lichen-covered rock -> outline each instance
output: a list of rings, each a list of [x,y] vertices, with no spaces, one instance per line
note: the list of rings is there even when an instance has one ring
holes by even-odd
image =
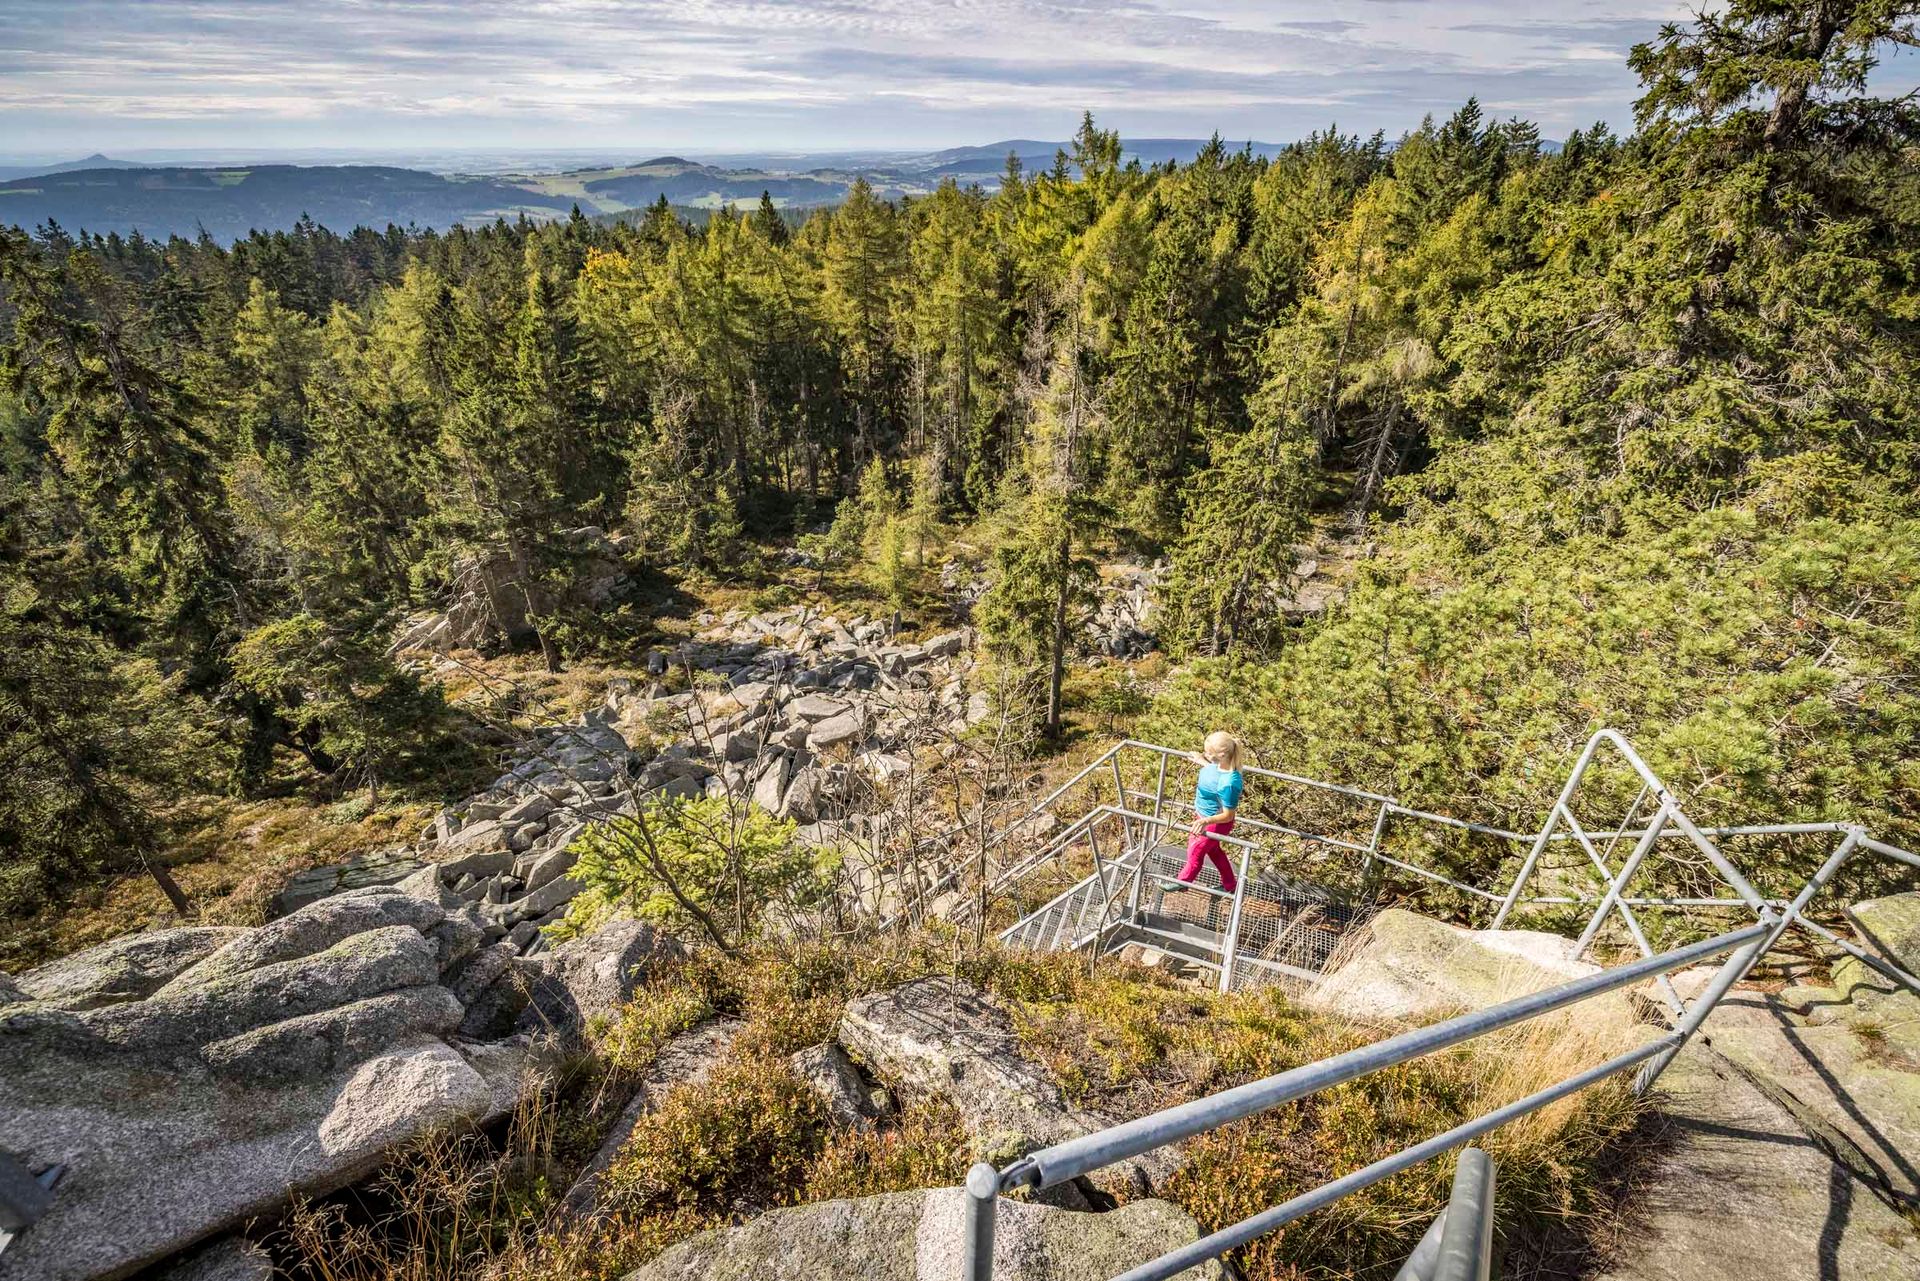
[[[257,1081],[316,1076],[344,1063],[357,1062],[390,1045],[416,1040],[423,1035],[448,1035],[460,1026],[466,1011],[449,990],[438,985],[406,988],[316,1013],[276,1022],[205,1046],[203,1055],[210,1066],[224,1075]]]
[[[1786,1278],[1838,1277],[1853,1281],[1911,1281],[1920,1252],[1920,1236],[1910,1223],[1834,1162],[1784,1112],[1710,1050],[1696,1042],[1681,1052],[1659,1080],[1659,1109],[1666,1121],[1665,1140],[1649,1152],[1622,1213],[1626,1224],[1598,1281],[1780,1281]]]
[[[448,921],[447,911],[434,903],[384,888],[374,893],[345,895],[321,900],[293,914],[253,930],[245,930],[158,989],[155,995],[165,998],[219,980],[247,974],[269,965],[314,955],[352,937],[388,927],[409,927],[422,935]]]
[[[549,1035],[565,1041],[579,1037],[593,1018],[613,1013],[655,972],[684,960],[686,952],[679,940],[637,920],[617,919],[588,934],[521,963],[528,980],[528,1004],[516,1023],[517,1032]]]
[[[1836,1160],[1886,1195],[1910,1205],[1920,1205],[1920,1065],[1888,1050],[1885,1038],[1844,1022],[1803,1025],[1778,1003],[1756,994],[1748,1000],[1764,1004],[1766,1017],[1754,1017],[1737,1003],[1717,1009],[1703,1027],[1713,1048],[1833,1153]]]
[[[86,1012],[79,1016],[87,1028],[108,1044],[130,1049],[157,1050],[204,1046],[262,1026],[403,988],[434,984],[440,972],[433,944],[410,926],[393,925],[345,938],[324,952],[270,964],[139,1001]]]
[[[1598,972],[1597,965],[1571,959],[1573,941],[1557,934],[1514,930],[1468,930],[1400,909],[1388,909],[1370,920],[1366,942],[1304,998],[1306,1004],[1348,1019],[1421,1022],[1488,1005]]]
[[[864,1131],[873,1129],[882,1112],[856,1066],[838,1044],[829,1042],[796,1052],[789,1059],[793,1072],[819,1096],[836,1124],[847,1128]]]
[[[813,1281],[825,1277],[859,1278],[863,1281],[954,1281],[960,1275],[963,1199],[960,1189],[938,1189],[826,1202],[775,1210],[738,1226],[706,1232],[678,1244],[628,1276],[625,1281]],[[1169,1203],[1151,1199],[1132,1202],[1105,1214],[1086,1214],[1012,1200],[998,1202],[992,1275],[999,1281],[1103,1281],[1199,1237],[1195,1220]],[[1177,1273],[1179,1281],[1213,1281],[1223,1275],[1217,1263]]]
[[[1909,973],[1920,976],[1920,892],[1910,892],[1852,904],[1847,910],[1847,915],[1869,945],[1876,947]]]
[[[324,898],[362,888],[387,886],[412,878],[425,864],[409,850],[403,847],[364,854],[340,864],[306,869],[292,874],[271,905],[271,915],[276,918],[288,915]]]
[[[1098,1128],[1098,1122],[1075,1112],[1043,1068],[1023,1055],[1010,1016],[994,999],[967,983],[945,978],[928,978],[851,1001],[838,1026],[837,1041],[905,1101],[936,1097],[958,1110],[987,1155],[1022,1151]]]
[[[305,1078],[259,1083],[217,1075],[194,1058],[161,1059],[130,1052],[109,1052],[83,1038],[81,1020],[130,1007],[115,1007],[87,1014],[0,1014],[0,1145],[34,1166],[58,1163],[68,1167],[50,1211],[0,1257],[0,1275],[11,1281],[81,1281],[124,1276],[258,1216],[278,1214],[291,1193],[322,1195],[352,1183],[378,1166],[390,1149],[437,1128],[484,1114],[494,1105],[494,1088],[462,1056],[438,1041],[388,1047],[372,1058]]]
[[[145,998],[222,947],[251,933],[247,929],[222,927],[183,927],[128,934],[37,968],[18,977],[18,986],[28,997],[68,1010],[84,1010]]]
[[[397,1045],[359,1065],[342,1085],[315,1133],[322,1150],[335,1157],[387,1150],[427,1132],[462,1121],[476,1121],[488,1112],[494,1093],[484,1078],[456,1051],[440,1041],[425,1038]]]

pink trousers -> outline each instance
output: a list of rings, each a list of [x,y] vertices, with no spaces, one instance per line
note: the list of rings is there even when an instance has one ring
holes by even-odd
[[[1201,834],[1193,836],[1189,842],[1185,867],[1176,879],[1183,882],[1192,882],[1199,872],[1203,858],[1211,862],[1219,874],[1221,890],[1232,894],[1237,884],[1229,855],[1214,836],[1231,834],[1235,823],[1231,820],[1206,823]]]

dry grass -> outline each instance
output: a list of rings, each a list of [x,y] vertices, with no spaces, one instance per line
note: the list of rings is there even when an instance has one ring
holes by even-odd
[[[415,839],[434,809],[426,803],[398,803],[367,811],[359,796],[336,804],[291,796],[245,802],[205,796],[186,803],[174,818],[182,833],[166,857],[173,874],[195,906],[198,924],[255,925],[264,922],[267,904],[291,873]],[[68,905],[10,921],[0,941],[0,969],[16,972],[138,929],[181,924],[154,882],[143,873],[130,873],[83,892]]]
[[[968,1161],[964,1126],[939,1104],[909,1107],[876,1134],[839,1130],[785,1062],[791,1052],[825,1039],[852,996],[933,974],[951,974],[986,987],[1012,1008],[1023,1044],[1080,1104],[1130,1116],[1350,1049],[1381,1034],[1301,1010],[1274,988],[1221,997],[1130,966],[990,948],[976,954],[951,937],[929,934],[906,940],[772,947],[736,958],[700,955],[602,1029],[590,1086],[518,1118],[500,1143],[441,1139],[383,1176],[375,1210],[305,1206],[278,1246],[291,1275],[330,1281],[611,1281],[686,1235],[780,1205],[955,1183]],[[1191,1141],[1187,1165],[1162,1192],[1210,1229],[1234,1222],[1620,1051],[1637,1034],[1624,1001],[1607,1018],[1577,1011],[1456,1052],[1428,1056]],[[1557,1246],[1593,1237],[1608,1208],[1600,1174],[1639,1115],[1625,1088],[1599,1087],[1489,1137],[1501,1181],[1501,1231],[1511,1245],[1554,1232]],[[1393,1178],[1240,1251],[1234,1263],[1249,1281],[1315,1276],[1388,1277],[1446,1199],[1452,1163],[1442,1159]],[[729,1058],[704,1085],[672,1091],[631,1136],[611,1170],[605,1216],[587,1224],[558,1213],[558,1199],[621,1096],[611,1085],[646,1066],[671,1036],[712,1011],[745,1022]]]

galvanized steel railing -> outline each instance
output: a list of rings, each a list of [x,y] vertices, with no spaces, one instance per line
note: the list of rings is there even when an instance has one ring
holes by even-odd
[[[1570,955],[1584,956],[1608,917],[1617,914],[1642,959],[1033,1152],[1002,1169],[976,1164],[967,1178],[963,1281],[990,1278],[996,1198],[1018,1188],[1043,1189],[1371,1073],[1651,978],[1671,1011],[1671,1030],[1608,1060],[1126,1272],[1115,1281],[1158,1281],[1214,1258],[1320,1208],[1605,1079],[1636,1068],[1635,1090],[1648,1089],[1722,999],[1792,926],[1804,928],[1917,994],[1920,981],[1889,956],[1876,956],[1807,917],[1806,910],[1846,861],[1864,851],[1920,869],[1920,857],[1870,836],[1860,825],[1835,823],[1697,827],[1662,782],[1619,734],[1604,729],[1589,740],[1539,833],[1528,835],[1413,809],[1376,793],[1250,767],[1248,775],[1377,804],[1369,840],[1364,843],[1257,819],[1239,819],[1255,832],[1277,833],[1362,856],[1364,872],[1384,863],[1499,905],[1492,924],[1502,926],[1516,906],[1597,903]],[[1094,806],[1040,851],[988,881],[1002,890],[1084,839],[1093,851],[1094,872],[1001,933],[1004,940],[1039,946],[1100,946],[1125,888],[1129,912],[1136,909],[1149,850],[1175,822],[1167,809],[1167,763],[1187,754],[1130,739],[1115,746],[1047,798],[1051,805],[1103,765],[1112,765],[1116,802]],[[1382,838],[1396,816],[1527,845],[1519,871],[1503,895],[1476,887],[1385,853]],[[1468,1157],[1456,1174],[1457,1201],[1435,1223],[1400,1273],[1401,1278],[1484,1277],[1490,1250],[1492,1175],[1483,1158]],[[1838,844],[1791,901],[1764,898],[1719,847],[1726,837],[1838,835]],[[1633,895],[1628,885],[1663,840],[1683,839],[1699,852],[1734,897]],[[1616,751],[1641,785],[1623,820],[1592,832],[1578,822],[1571,803],[1601,749]],[[1756,919],[1742,928],[1656,954],[1634,908],[1677,907],[1751,911]],[[1599,895],[1523,896],[1545,850],[1556,841],[1579,846],[1604,888]],[[1218,966],[1222,991],[1232,987],[1240,913],[1254,841],[1234,836],[1215,838],[1240,850],[1238,883]],[[1118,767],[1119,753],[1137,750],[1160,755],[1154,792],[1128,789]],[[1684,1003],[1666,977],[1675,970],[1717,957],[1726,957],[1698,997]],[[1121,853],[1109,858],[1098,846],[1100,826],[1116,822],[1123,828]],[[1610,860],[1618,844],[1633,842],[1617,873]],[[1096,900],[1101,909],[1089,930],[1087,920]]]
[[[1392,868],[1493,906],[1492,927],[1502,927],[1517,907],[1594,906],[1571,955],[1585,957],[1609,916],[1617,916],[1641,956],[1654,954],[1636,909],[1659,908],[1756,912],[1765,906],[1782,913],[1780,931],[1795,925],[1845,950],[1894,981],[1913,987],[1914,975],[1852,944],[1804,915],[1805,907],[1851,857],[1867,851],[1920,869],[1920,857],[1872,837],[1860,825],[1830,822],[1701,827],[1690,821],[1670,792],[1621,735],[1604,729],[1590,737],[1539,832],[1523,833],[1410,807],[1380,793],[1250,766],[1242,767],[1249,778],[1364,803],[1374,811],[1365,841],[1241,814],[1236,827],[1252,834],[1214,837],[1240,853],[1227,937],[1213,960],[1196,962],[1217,972],[1226,991],[1243,959],[1233,949],[1250,883],[1247,873],[1261,837],[1284,837],[1357,859],[1361,882],[1370,885],[1379,868]],[[1119,818],[1125,837],[1117,853],[1094,852],[1096,876],[1117,863],[1139,875],[1136,856],[1153,838],[1185,825],[1168,793],[1168,766],[1190,754],[1139,740],[1122,740],[1045,797],[1032,813],[1045,813],[1090,779],[1102,791],[1110,773],[1113,800],[1099,801],[1039,849],[987,879],[988,895],[1000,894],[1081,844],[1092,844],[1103,821]],[[1464,832],[1526,848],[1516,875],[1503,893],[1476,886],[1388,851],[1387,837],[1401,821],[1430,829]],[[1782,838],[1824,834],[1839,838],[1825,863],[1795,899],[1764,898],[1719,848],[1725,838]],[[1687,841],[1732,894],[1712,897],[1631,893],[1630,884],[1664,842]],[[1574,816],[1573,801],[1603,748],[1616,753],[1639,783],[1639,791],[1622,820],[1590,832]],[[1582,851],[1601,890],[1597,893],[1524,894],[1548,847],[1569,844]],[[1130,753],[1157,758],[1152,791],[1127,786],[1119,760]],[[1020,942],[1034,921],[1092,883],[1090,876],[1002,932],[1001,938]],[[1633,842],[1617,873],[1610,859],[1622,841]],[[1661,995],[1677,1014],[1677,1000],[1663,982]],[[1189,888],[1220,894],[1199,882]]]
[[[1351,1194],[1621,1072],[1639,1067],[1636,1088],[1645,1089],[1694,1033],[1721,998],[1759,958],[1773,935],[1775,915],[1767,908],[1760,921],[1741,929],[1470,1013],[1036,1151],[1000,1169],[982,1162],[968,1171],[964,1224],[962,1281],[990,1281],[995,1215],[999,1195],[1019,1188],[1044,1189],[1215,1128],[1271,1110],[1326,1089],[1569,1006],[1723,955],[1728,957],[1675,1030],[1581,1072],[1332,1181],[1273,1208],[1170,1251],[1119,1276],[1115,1281],[1164,1281]],[[1444,1259],[1448,1237],[1471,1230],[1484,1236],[1483,1208],[1474,1212],[1473,1225],[1442,1233],[1438,1250]]]

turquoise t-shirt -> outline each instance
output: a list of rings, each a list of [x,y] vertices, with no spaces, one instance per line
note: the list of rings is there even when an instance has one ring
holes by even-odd
[[[1201,769],[1195,795],[1195,808],[1198,814],[1204,817],[1216,815],[1227,809],[1237,808],[1243,792],[1242,774],[1237,769],[1228,771],[1210,763]]]

